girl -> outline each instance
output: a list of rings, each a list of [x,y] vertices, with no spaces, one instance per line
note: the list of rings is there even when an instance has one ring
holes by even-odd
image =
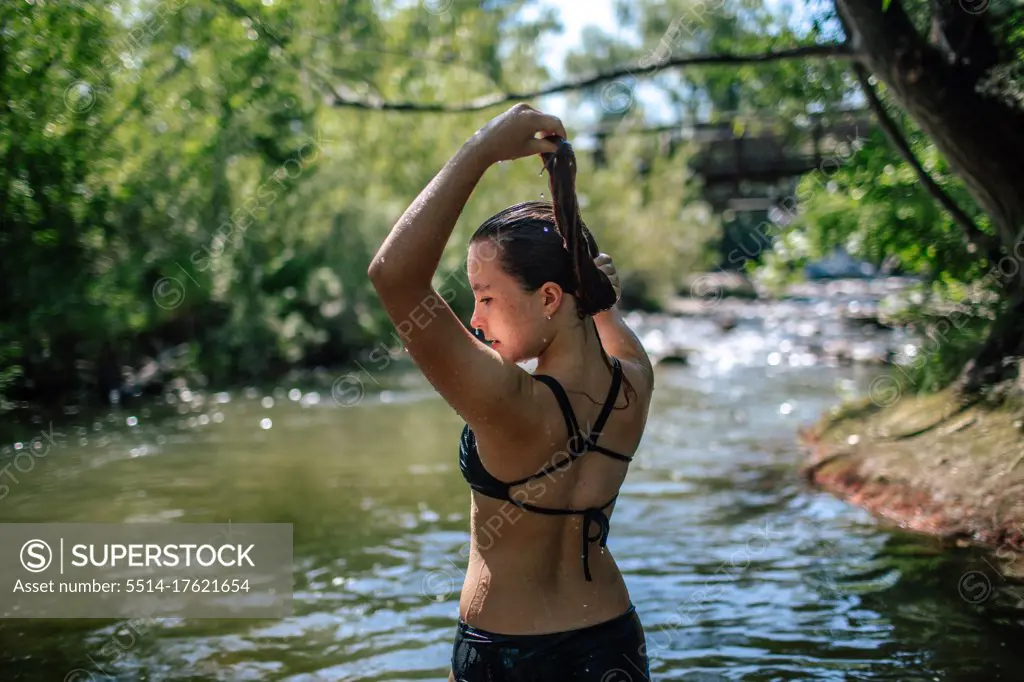
[[[476,132],[419,195],[390,232],[367,271],[409,354],[433,386],[465,421],[459,448],[460,468],[471,489],[470,556],[461,595],[450,682],[555,681],[629,682],[650,679],[644,632],[620,572],[606,545],[610,516],[630,460],[643,434],[654,383],[650,358],[616,310],[620,284],[610,257],[601,253],[580,217],[575,194],[575,158],[560,120],[519,103]],[[468,284],[476,299],[471,325],[482,338],[472,335],[445,302],[448,293],[434,290],[431,281],[454,225],[472,191],[491,164],[539,154],[549,175],[552,203],[528,201],[502,210],[479,227],[468,246]],[[532,376],[519,365],[530,358],[538,361]]]

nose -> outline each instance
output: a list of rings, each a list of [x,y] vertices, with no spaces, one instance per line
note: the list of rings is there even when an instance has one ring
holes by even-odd
[[[474,332],[478,337],[482,339],[483,335],[482,331],[476,331],[482,329],[480,316],[478,314],[478,307],[474,305],[474,310],[470,321],[470,325]]]

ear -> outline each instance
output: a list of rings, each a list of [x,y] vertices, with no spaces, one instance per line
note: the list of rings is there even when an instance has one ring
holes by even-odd
[[[553,282],[547,282],[540,287],[541,302],[546,314],[554,314],[558,309],[564,296],[562,288],[557,284]]]

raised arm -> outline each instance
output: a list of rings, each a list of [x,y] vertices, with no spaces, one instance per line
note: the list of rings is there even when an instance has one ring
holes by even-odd
[[[652,372],[652,365],[648,355],[640,340],[627,324],[616,306],[608,310],[595,315],[594,320],[603,345],[610,354],[622,358],[627,358],[635,360],[648,372]]]
[[[594,321],[602,343],[607,352],[618,358],[634,362],[653,387],[653,369],[651,361],[640,340],[624,320],[616,304],[612,308],[594,315]],[[599,269],[608,277],[617,295],[621,292],[619,279],[610,255],[601,253],[594,260]]]
[[[535,137],[536,133],[566,135],[560,120],[520,103],[490,121],[462,146],[404,212],[374,256],[367,273],[409,354],[436,390],[474,429],[510,424],[520,433],[523,429],[512,420],[498,418],[530,407],[530,382],[522,369],[476,339],[447,304],[455,296],[455,286],[468,286],[468,282],[446,281],[441,292],[434,289],[432,279],[443,251],[468,198],[484,173],[493,163],[540,154],[558,149],[554,143]]]

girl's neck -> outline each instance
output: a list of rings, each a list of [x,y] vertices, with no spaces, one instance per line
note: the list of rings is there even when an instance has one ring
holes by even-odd
[[[585,377],[592,372],[594,366],[606,364],[594,321],[592,316],[587,316],[581,321],[573,315],[574,323],[567,323],[558,330],[553,340],[539,357],[535,373],[561,377],[574,383],[582,383]]]

